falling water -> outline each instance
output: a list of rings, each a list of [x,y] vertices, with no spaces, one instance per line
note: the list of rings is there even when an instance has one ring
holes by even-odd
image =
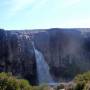
[[[33,44],[35,53],[37,67],[37,72],[39,83],[39,84],[48,83],[52,83],[53,81],[49,71],[49,67],[47,63],[44,58],[43,54],[35,48],[35,46]]]

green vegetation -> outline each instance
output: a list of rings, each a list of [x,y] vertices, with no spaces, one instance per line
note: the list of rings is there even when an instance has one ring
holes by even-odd
[[[90,81],[90,72],[85,72],[87,73],[77,75],[74,80],[76,82],[83,82],[88,83],[86,82]]]
[[[90,90],[90,72],[85,72],[87,73],[77,75],[74,80],[75,84],[76,82],[75,90]]]
[[[35,86],[31,86],[27,80],[16,78],[18,77],[13,76],[9,73],[5,73],[4,72],[0,73],[0,90],[50,90],[50,87],[47,85]]]
[[[50,89],[52,88],[47,85],[42,85],[38,86],[34,86],[33,89],[34,90],[52,90]]]
[[[87,73],[77,75],[73,81],[73,82],[74,83],[70,84],[67,83],[67,85],[61,84],[55,88],[53,88],[47,85],[33,86],[31,86],[27,80],[21,79],[11,75],[10,73],[6,73],[2,72],[4,73],[0,73],[0,90],[58,90],[62,89],[69,90],[90,90],[90,72],[85,72]]]
[[[73,83],[71,83],[71,86],[68,82],[66,86],[62,85],[58,86],[56,90],[59,90],[64,88],[66,90],[90,90],[90,72],[85,72],[87,73],[80,74],[75,77],[73,81]]]
[[[23,79],[18,79],[10,74],[8,73],[1,73],[0,76],[0,90],[31,90],[31,87],[28,81]]]

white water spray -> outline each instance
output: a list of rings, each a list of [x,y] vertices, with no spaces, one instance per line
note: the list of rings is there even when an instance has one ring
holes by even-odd
[[[37,72],[39,84],[48,83],[53,83],[53,80],[49,70],[49,67],[47,63],[44,58],[43,54],[35,48],[34,43],[33,44],[33,45],[35,53],[36,60],[37,68]]]

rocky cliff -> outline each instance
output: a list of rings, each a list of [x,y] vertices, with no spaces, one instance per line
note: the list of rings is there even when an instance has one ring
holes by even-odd
[[[54,79],[57,81],[57,80],[62,81],[64,80],[67,81],[73,78],[76,74],[90,70],[90,54],[89,56],[90,52],[89,48],[90,40],[90,33],[86,32],[83,33],[79,30],[81,29],[61,29],[53,28],[55,29],[51,29],[47,31],[41,32],[38,33],[34,35],[34,39],[36,47],[44,54],[45,59],[48,63],[50,67],[51,74],[52,74]]]
[[[67,81],[73,79],[73,78],[76,74],[90,70],[90,32],[85,32],[83,33],[80,31],[85,29],[64,29],[52,28],[54,29],[44,30],[26,30],[18,31],[12,30],[14,31],[8,31],[0,30],[0,71],[11,72],[15,75],[21,76],[27,79],[33,84],[37,83],[37,75],[36,62],[35,53],[33,48],[32,41],[34,42],[36,48],[43,54],[46,61],[50,67],[50,72],[53,77],[54,80],[59,81]]]
[[[1,73],[3,71],[8,72],[12,72],[13,75],[19,76],[25,78],[29,80],[31,84],[35,84],[38,82],[36,82],[37,80],[37,76],[35,75],[37,75],[35,58],[34,51],[31,41],[27,34],[23,33],[16,32],[12,32],[8,31],[0,30],[0,69]]]

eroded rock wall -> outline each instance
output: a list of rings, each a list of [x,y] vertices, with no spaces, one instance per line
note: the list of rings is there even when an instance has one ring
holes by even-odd
[[[90,35],[89,33],[87,36],[87,32],[83,34],[82,33],[82,32],[78,30],[80,29],[61,29],[53,28],[55,29],[46,30],[48,31],[38,33],[34,35],[34,39],[36,47],[42,52],[44,56],[50,67],[50,70],[53,77],[57,82],[57,80],[61,81],[65,80],[66,81],[71,80],[76,74],[90,70],[90,50],[88,49],[89,47],[90,39],[89,41]],[[87,51],[86,49],[87,47]]]
[[[18,32],[6,31],[2,30],[1,32],[0,30],[0,56],[1,54],[0,61],[0,66],[1,72],[3,71],[8,72],[12,72],[13,75],[19,76],[29,80],[31,84],[36,84],[37,82],[37,73],[36,68],[35,55],[34,51],[30,37],[26,34],[22,33],[24,34]]]
[[[0,71],[11,72],[15,75],[19,75],[27,79],[33,84],[37,83],[37,75],[36,62],[35,53],[33,48],[32,41],[34,42],[36,48],[43,54],[45,59],[50,67],[50,72],[54,79],[54,80],[59,81],[64,81],[72,80],[73,78],[76,74],[90,70],[90,32],[86,32],[82,33],[83,32],[79,31],[83,29],[63,29],[53,28],[55,29],[43,30],[31,30],[17,31],[11,30],[13,31],[8,31],[0,30]]]

